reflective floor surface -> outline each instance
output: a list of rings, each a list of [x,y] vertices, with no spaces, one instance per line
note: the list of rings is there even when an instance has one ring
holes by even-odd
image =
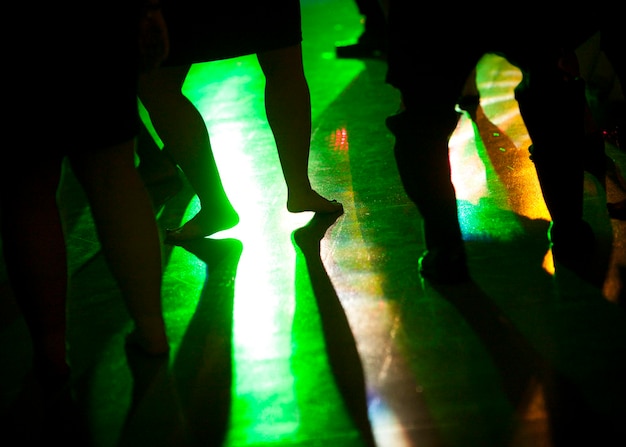
[[[204,114],[226,190],[242,221],[237,227],[184,248],[165,246],[164,302],[172,350],[168,360],[149,361],[124,350],[124,338],[132,325],[101,255],[85,199],[69,171],[60,194],[68,224],[72,292],[69,302],[69,343],[75,400],[94,446],[186,446],[403,447],[624,445],[626,406],[625,222],[608,218],[606,202],[625,198],[626,190],[612,169],[605,190],[589,176],[585,188],[585,213],[598,238],[597,263],[583,275],[554,267],[546,234],[550,222],[527,150],[529,142],[511,91],[520,78],[515,68],[496,56],[486,56],[477,67],[477,83],[482,100],[474,116],[463,114],[451,142],[451,160],[472,281],[458,286],[439,287],[419,278],[416,261],[424,248],[419,215],[402,190],[393,157],[393,140],[383,121],[398,108],[398,93],[384,83],[385,61],[336,59],[334,43],[355,39],[362,28],[356,8],[350,0],[303,0],[304,60],[314,105],[310,178],[321,194],[344,203],[344,215],[327,217],[286,212],[286,191],[263,107],[263,78],[254,56],[193,66],[185,91]],[[31,380],[29,339],[2,269],[0,315],[2,422],[11,424],[2,434],[18,433],[17,441],[4,438],[1,445],[24,445],[42,427]],[[161,228],[172,228],[194,215],[198,204],[188,184],[158,213]],[[626,166],[626,152],[607,142],[607,152],[618,168]]]

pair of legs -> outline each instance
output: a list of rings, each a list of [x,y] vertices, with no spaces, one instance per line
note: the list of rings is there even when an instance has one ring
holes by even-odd
[[[441,84],[441,89],[435,89],[432,84],[424,84],[420,82],[399,88],[402,99],[402,111],[395,115],[388,117],[386,123],[395,138],[394,154],[399,173],[405,192],[418,209],[423,219],[423,227],[426,249],[419,261],[419,269],[423,276],[441,283],[454,283],[464,281],[468,278],[464,245],[459,222],[455,188],[452,182],[448,142],[457,125],[459,114],[455,111],[458,95],[464,84],[464,76],[447,78],[443,83],[441,77],[435,81]],[[424,85],[429,85],[428,90],[420,87]],[[468,73],[473,65],[468,65]]]
[[[419,260],[419,270],[423,276],[436,282],[453,283],[468,280],[468,274],[464,243],[459,221],[455,187],[452,182],[449,154],[449,140],[457,125],[460,115],[456,110],[460,96],[476,93],[474,68],[483,54],[482,48],[473,48],[469,39],[466,47],[449,38],[447,28],[443,26],[435,28],[439,34],[431,35],[432,29],[417,25],[407,3],[397,2],[389,10],[389,46],[387,83],[398,89],[402,102],[401,112],[387,118],[386,124],[395,137],[394,154],[399,175],[407,195],[416,206],[422,218],[422,227],[425,244],[425,250]],[[477,38],[473,32],[467,39]]]
[[[28,161],[28,168],[23,170],[19,176],[2,176],[3,184],[1,189],[3,250],[8,274],[16,300],[22,312],[32,338],[35,373],[44,381],[58,382],[69,377],[69,368],[66,357],[66,300],[68,289],[67,251],[61,214],[57,202],[57,192],[63,170],[63,157],[59,155]],[[112,273],[117,282],[135,325],[132,339],[150,354],[167,353],[168,346],[161,306],[161,276],[162,270],[159,233],[148,196],[134,165],[134,141],[130,140],[118,145],[96,150],[88,150],[72,155],[69,159],[72,170],[82,186],[87,196],[102,249]]]
[[[265,106],[267,119],[273,133],[288,193],[287,208],[291,213],[310,211],[324,213],[334,213],[342,210],[341,204],[322,197],[312,188],[308,174],[311,134],[311,103],[309,87],[304,71],[301,44],[256,54],[266,80],[265,93]]]
[[[236,225],[239,220],[224,191],[213,155],[209,135],[203,118],[195,106],[182,92],[182,87],[191,65],[172,67],[164,67],[140,78],[139,97],[149,113],[150,119],[167,152],[180,167],[198,196],[202,208],[195,217],[180,228],[168,231],[168,236],[174,243],[206,236]],[[340,204],[328,200],[321,196],[312,188],[308,173],[311,131],[311,108],[309,87],[303,70],[301,45],[256,54],[266,79],[265,100],[267,119],[274,136],[284,177],[288,190],[287,209],[292,212],[312,211],[325,213],[336,212],[342,209]],[[140,159],[145,148],[139,147]]]
[[[545,36],[537,32],[525,37],[512,36],[496,37],[487,31],[474,33],[462,45],[447,38],[447,28],[437,28],[441,34],[437,36],[414,25],[408,10],[392,9],[390,15],[391,33],[387,81],[400,90],[405,108],[400,114],[388,118],[387,124],[396,138],[394,150],[400,176],[407,194],[416,205],[423,219],[426,251],[419,263],[423,275],[440,282],[456,282],[467,277],[462,236],[459,227],[455,190],[450,178],[449,139],[457,124],[458,116],[454,109],[458,94],[463,88],[467,77],[483,54],[496,51],[520,68],[525,77],[515,91],[520,111],[533,143],[532,155],[544,198],[552,219],[551,237],[555,256],[585,258],[594,237],[582,218],[584,176],[582,154],[584,135],[584,90],[576,79],[570,79],[559,66],[561,42],[549,43],[550,29],[545,30]],[[465,15],[459,14],[457,25],[462,25]],[[396,4],[397,9],[405,4]]]
[[[210,235],[238,224],[239,218],[229,201],[222,184],[212,150],[208,132],[203,118],[195,106],[182,92],[183,85],[191,66],[164,67],[140,75],[139,90],[139,97],[149,114],[151,122],[163,143],[163,151],[181,168],[199,199],[201,207],[197,215],[182,228],[168,231],[166,242],[177,235],[184,239]],[[140,160],[139,168],[151,164],[150,159],[158,159],[154,153],[160,150],[154,141],[147,138],[140,138],[138,146],[138,153]]]

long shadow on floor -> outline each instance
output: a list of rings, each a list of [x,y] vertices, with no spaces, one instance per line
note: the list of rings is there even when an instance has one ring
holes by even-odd
[[[320,252],[320,243],[328,230],[341,215],[337,214],[316,214],[308,224],[294,231],[292,237],[297,253],[296,264],[296,314],[294,321],[310,320],[306,315],[311,304],[317,307],[321,324],[324,345],[332,375],[349,417],[367,446],[376,446],[368,415],[368,405],[364,372],[354,336],[342,305],[324,266]],[[302,302],[314,298],[314,303]],[[298,336],[297,327],[294,331],[294,338]],[[303,370],[294,365],[294,370],[299,371]],[[295,356],[293,361],[297,362],[300,356]],[[308,334],[304,337],[310,340],[312,336]]]
[[[205,239],[187,243],[184,248],[206,263],[207,271],[206,280],[193,316],[182,339],[175,357],[171,362],[167,359],[149,359],[130,353],[128,360],[133,377],[133,400],[120,441],[119,446],[149,445],[154,446],[183,446],[222,445],[228,431],[231,402],[232,376],[232,337],[235,276],[243,246],[240,241],[233,239]],[[154,427],[150,433],[146,433],[146,427]]]

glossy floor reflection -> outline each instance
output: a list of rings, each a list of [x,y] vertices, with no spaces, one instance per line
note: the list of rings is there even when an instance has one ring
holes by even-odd
[[[439,287],[420,279],[416,261],[424,247],[419,215],[402,190],[393,158],[393,140],[383,122],[398,106],[398,94],[384,83],[385,62],[335,59],[334,43],[358,36],[360,25],[355,5],[349,0],[303,0],[304,52],[313,101],[312,180],[318,191],[345,204],[342,216],[293,215],[285,211],[286,191],[263,107],[263,78],[254,57],[196,65],[185,88],[205,116],[224,185],[242,220],[234,229],[184,247],[164,246],[164,300],[172,350],[169,359],[151,362],[123,348],[130,321],[102,258],[84,197],[68,171],[61,193],[71,248],[72,294],[69,305],[69,342],[76,400],[94,447],[135,446],[234,446],[525,447],[577,445],[624,445],[626,406],[626,322],[624,288],[626,222],[609,219],[605,203],[626,197],[626,190],[611,170],[605,191],[589,176],[585,189],[585,212],[599,239],[595,267],[583,275],[554,267],[546,235],[549,219],[527,151],[529,141],[511,92],[520,74],[500,57],[486,56],[478,66],[477,81],[482,100],[475,115],[463,114],[452,140],[451,160],[472,278],[468,285]],[[0,313],[1,376],[3,435],[18,432],[17,440],[3,439],[2,445],[26,445],[41,429],[35,390],[29,378],[30,344],[2,270]],[[158,213],[162,229],[174,227],[194,214],[198,203],[188,185]],[[626,153],[607,142],[607,152],[620,168],[626,167]]]

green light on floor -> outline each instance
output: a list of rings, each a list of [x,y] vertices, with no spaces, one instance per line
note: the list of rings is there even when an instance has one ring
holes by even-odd
[[[226,446],[301,441],[319,436],[319,427],[344,427],[350,438],[355,436],[346,415],[338,411],[329,412],[324,409],[342,406],[327,362],[322,359],[311,360],[308,353],[320,343],[324,343],[307,273],[297,261],[298,253],[290,238],[295,229],[305,226],[314,214],[310,212],[291,214],[286,209],[287,192],[273,136],[266,118],[264,106],[264,79],[255,56],[246,57],[197,65],[192,68],[183,90],[199,109],[206,122],[215,158],[225,190],[240,219],[237,227],[212,235],[211,239],[235,239],[241,242],[243,249],[236,268],[232,321],[232,397]],[[363,63],[351,61],[341,84],[334,75],[332,87],[326,84],[327,76],[313,77],[325,84],[311,84],[313,120],[321,113],[334,96],[327,90],[331,88],[339,94],[362,68]],[[184,220],[190,219],[198,210],[199,202],[194,198],[186,210]],[[310,396],[313,389],[320,389],[320,402],[302,402],[299,396]],[[198,276],[193,281],[202,282],[206,271],[187,272]],[[317,89],[324,89],[324,95],[316,95]]]

